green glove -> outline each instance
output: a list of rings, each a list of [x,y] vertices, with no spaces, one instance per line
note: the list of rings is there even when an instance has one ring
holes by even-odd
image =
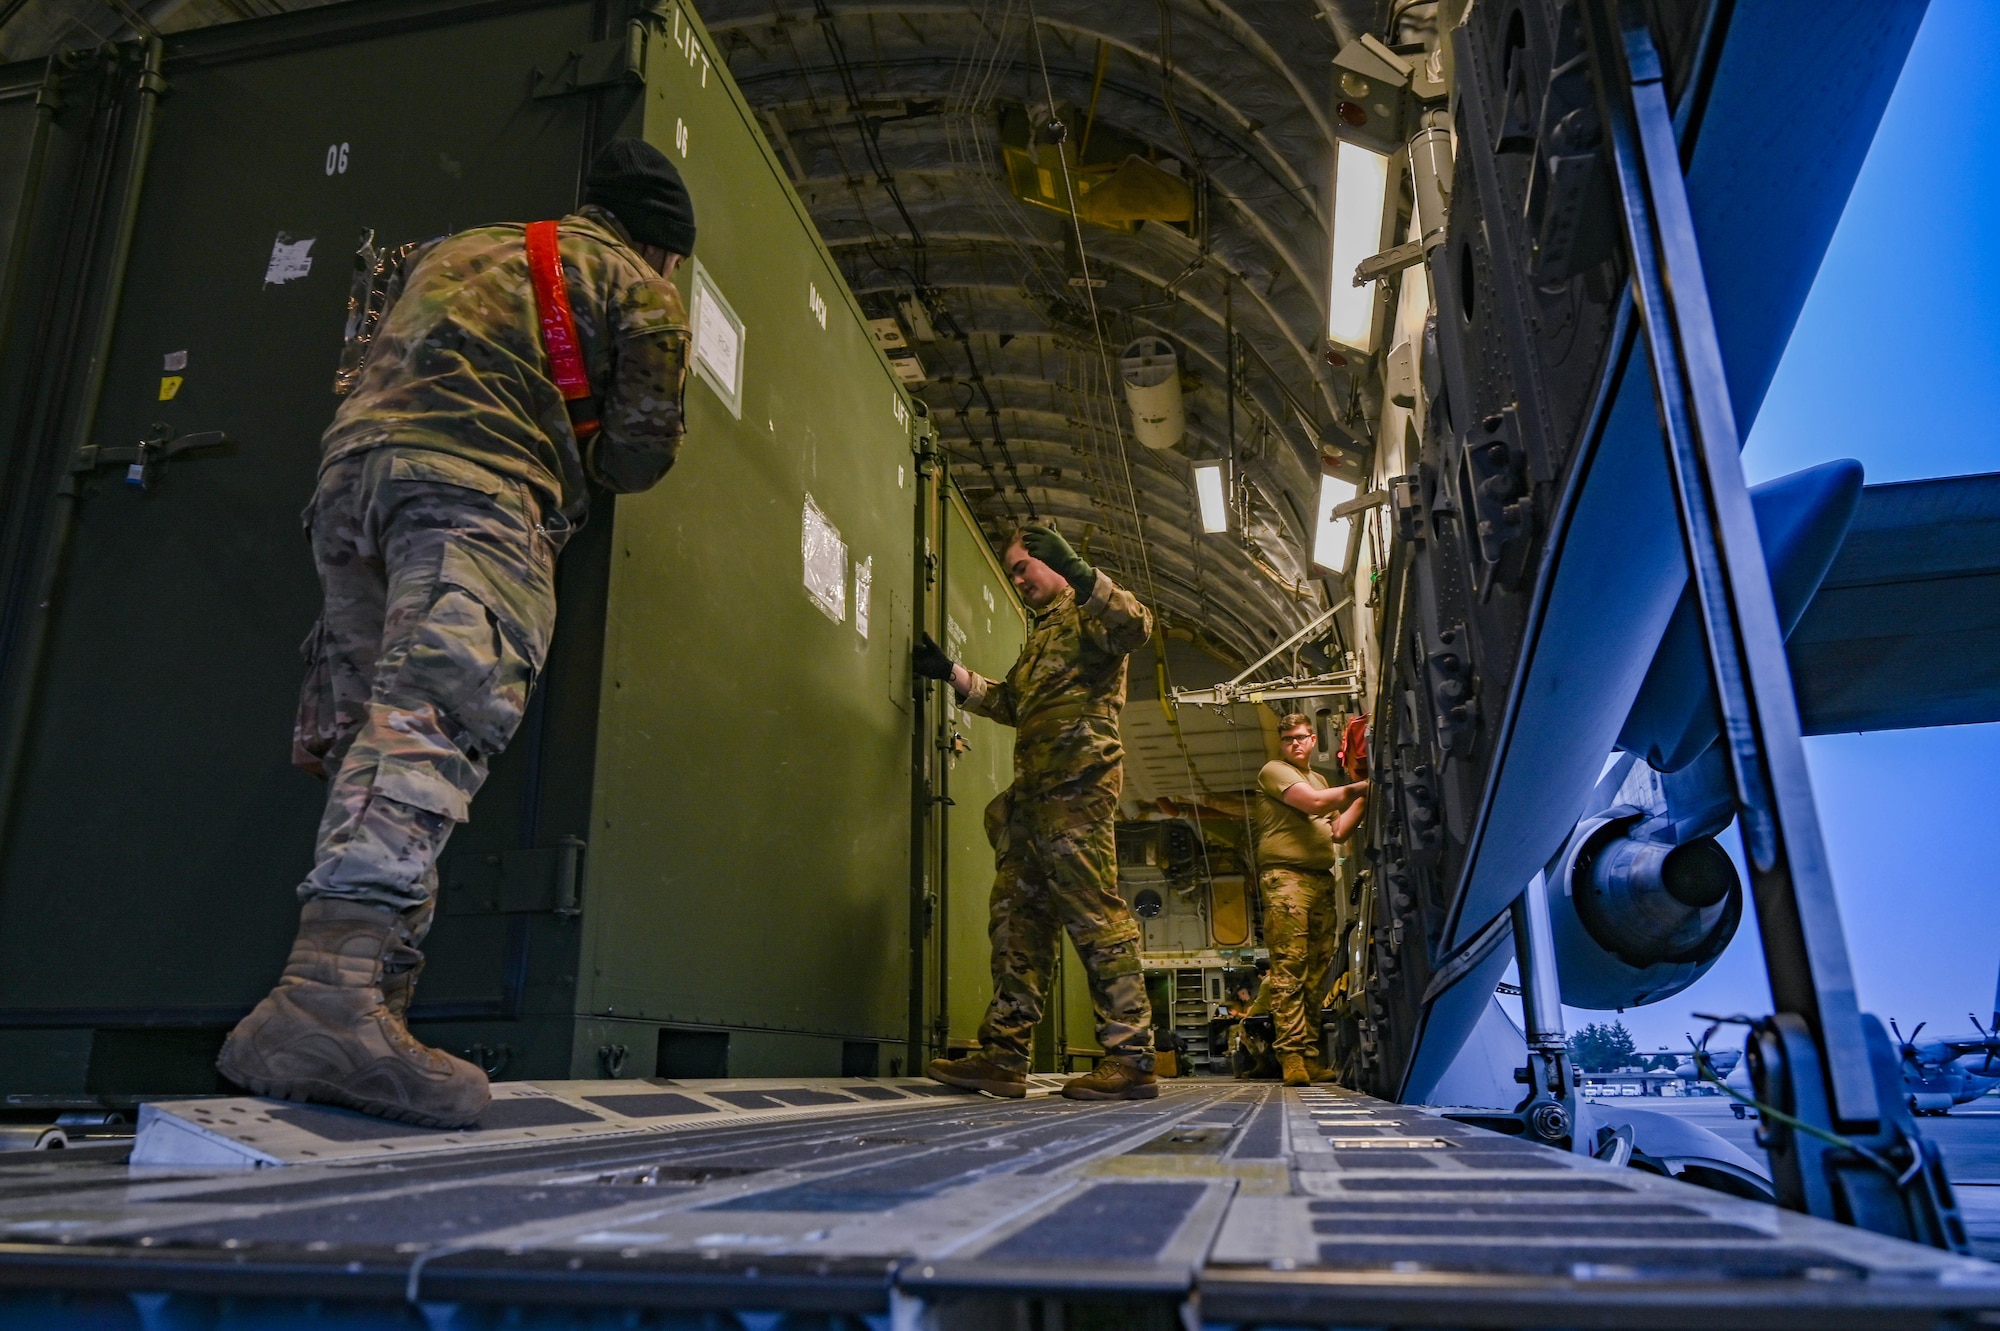
[[[913,667],[918,674],[924,677],[937,680],[951,680],[954,670],[954,663],[926,631],[913,651]]]
[[[1096,570],[1080,557],[1061,534],[1048,526],[1030,526],[1024,530],[1022,543],[1027,553],[1047,565],[1070,583],[1080,598],[1087,598],[1094,589]]]

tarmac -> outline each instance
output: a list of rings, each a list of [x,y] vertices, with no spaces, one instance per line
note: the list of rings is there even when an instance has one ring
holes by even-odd
[[[1942,1148],[1950,1178],[1977,1255],[1990,1260],[2000,1260],[2000,1098],[1988,1096],[1956,1108],[1947,1115],[1920,1118],[1919,1131]],[[1621,1104],[1670,1114],[1709,1129],[1761,1162],[1763,1154],[1755,1139],[1757,1124],[1753,1116],[1738,1120],[1725,1096],[1704,1097],[1600,1097],[1594,1102],[1612,1107]]]

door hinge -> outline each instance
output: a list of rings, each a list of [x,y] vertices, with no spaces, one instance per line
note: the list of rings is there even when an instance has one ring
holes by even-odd
[[[628,23],[624,35],[568,50],[553,72],[544,72],[539,66],[533,67],[533,99],[549,99],[612,86],[642,84],[645,79],[647,46],[645,28],[637,19]]]
[[[448,914],[550,913],[573,918],[581,913],[580,896],[585,842],[576,836],[564,836],[553,846],[457,856],[444,872],[442,909]]]

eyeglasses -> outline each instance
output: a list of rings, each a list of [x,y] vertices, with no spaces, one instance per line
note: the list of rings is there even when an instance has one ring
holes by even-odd
[[[1299,734],[1281,736],[1281,742],[1287,744],[1311,741],[1316,741],[1317,737],[1312,731]]]

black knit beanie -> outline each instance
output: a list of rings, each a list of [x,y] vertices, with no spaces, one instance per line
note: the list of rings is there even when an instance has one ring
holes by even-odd
[[[638,243],[656,245],[673,254],[692,255],[697,234],[691,199],[677,169],[663,153],[640,138],[617,138],[606,145],[596,156],[585,182],[584,202],[610,210]]]

